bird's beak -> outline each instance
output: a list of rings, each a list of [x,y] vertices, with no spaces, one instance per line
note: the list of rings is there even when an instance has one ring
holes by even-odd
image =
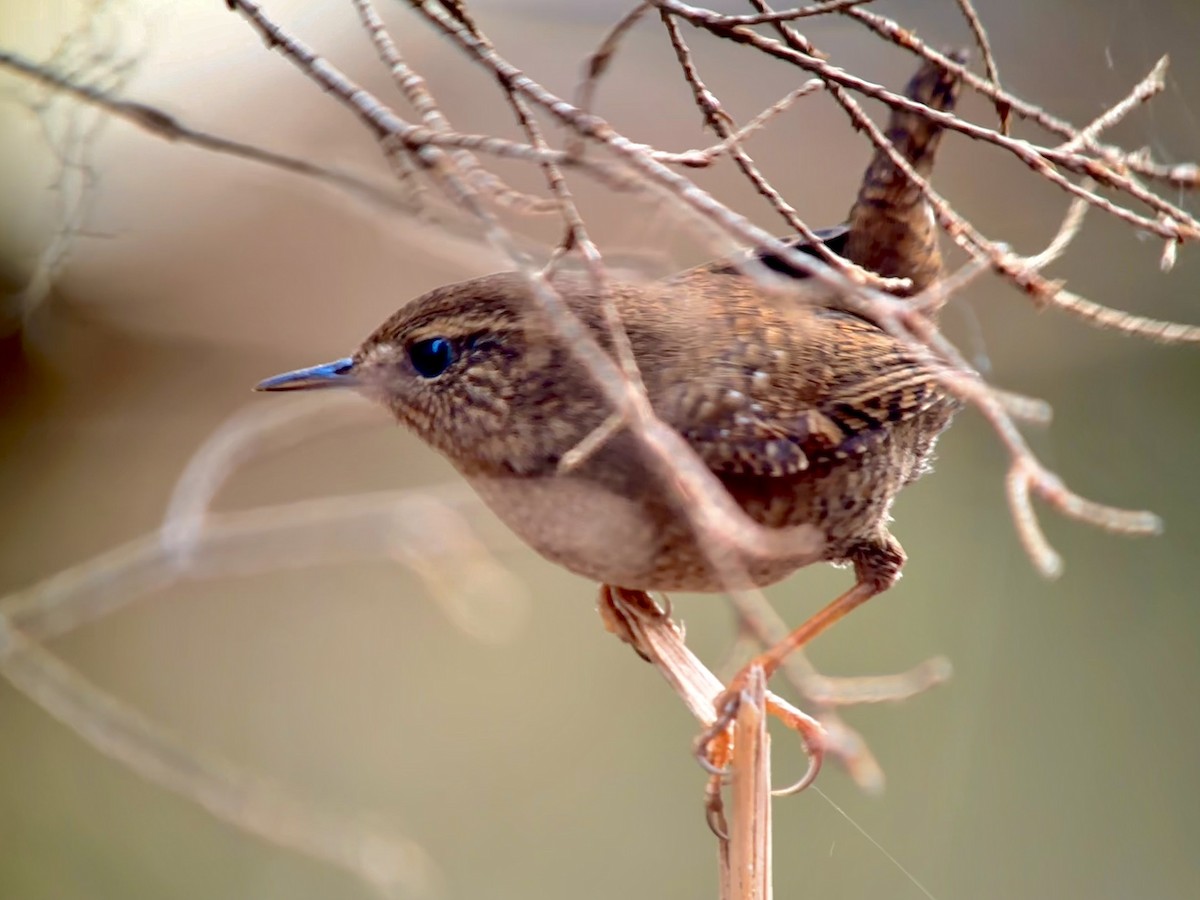
[[[348,357],[334,361],[277,375],[263,380],[255,386],[255,391],[284,391],[342,387],[352,387],[358,383],[355,376],[353,359]]]

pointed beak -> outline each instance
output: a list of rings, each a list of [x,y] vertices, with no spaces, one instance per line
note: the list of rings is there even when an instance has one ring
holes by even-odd
[[[285,373],[265,379],[255,386],[255,391],[284,391],[342,387],[352,387],[358,383],[355,377],[353,358],[347,357],[327,363]]]

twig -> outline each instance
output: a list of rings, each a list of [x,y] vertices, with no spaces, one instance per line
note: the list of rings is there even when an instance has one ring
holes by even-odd
[[[999,88],[920,40],[914,33],[891,20],[872,12],[856,8],[847,10],[846,14],[903,49],[909,50],[927,60],[935,62],[959,76],[965,84],[997,104],[1002,104],[1012,113],[1034,122],[1048,132],[1069,140],[1078,132],[1070,123],[1051,115],[1043,109]],[[1200,168],[1193,164],[1167,165],[1154,162],[1145,151],[1127,152],[1108,145],[1102,145],[1096,148],[1102,158],[1119,172],[1130,171],[1177,188],[1194,189],[1200,186]]]
[[[96,687],[36,644],[62,635],[169,586],[186,581],[367,559],[390,559],[412,569],[459,628],[482,641],[504,640],[521,620],[524,606],[520,587],[475,536],[453,504],[475,506],[476,499],[440,501],[426,495],[403,493],[331,498],[216,515],[208,507],[233,468],[258,453],[275,450],[312,433],[313,428],[344,424],[318,405],[299,411],[300,404],[274,417],[244,416],[203,447],[182,483],[165,528],[0,599],[0,675],[99,750],[146,779],[190,799],[221,820],[262,839],[347,870],[387,896],[430,894],[436,877],[424,850],[406,838],[353,817],[334,815],[310,807],[270,784],[190,746]]]
[[[1065,152],[1072,152],[1095,148],[1095,142],[1100,133],[1111,128],[1117,124],[1135,108],[1159,93],[1164,89],[1168,57],[1163,56],[1143,79],[1137,83],[1128,95],[1056,149]]]
[[[974,226],[951,207],[892,145],[838,82],[827,80],[827,87],[849,116],[856,129],[864,132],[875,147],[886,155],[924,195],[938,223],[959,246],[977,259],[988,262],[993,268],[1040,303],[1052,306],[1083,319],[1093,325],[1147,338],[1165,343],[1200,343],[1200,327],[1161,321],[1113,310],[1064,290],[1061,284],[1048,281],[999,245],[980,234]],[[1050,181],[1067,186],[1071,193],[1137,227],[1152,223],[1100,197],[1087,187],[1071,184],[1044,164],[1034,162],[1028,153],[1022,151],[1017,155]],[[1177,231],[1167,235],[1169,247],[1178,244],[1182,239]],[[936,112],[906,99],[907,104],[921,107],[926,114]],[[948,114],[929,115],[935,121]],[[868,313],[878,319],[880,315],[868,309]],[[1153,72],[1144,80],[1152,81]]]
[[[585,113],[591,113],[600,79],[607,71],[623,38],[652,6],[647,2],[640,2],[610,28],[597,47],[587,59],[583,67],[584,75],[575,92],[576,106]],[[567,147],[572,153],[583,153],[586,145],[576,136],[572,135],[567,138]]]
[[[103,754],[120,762],[146,780],[182,796],[221,820],[262,840],[343,869],[386,897],[431,895],[438,880],[433,866],[423,848],[401,835],[365,823],[358,817],[336,815],[304,805],[270,782],[203,753],[158,726],[116,698],[101,691],[61,661],[20,634],[0,614],[0,675]]]
[[[108,91],[81,83],[11,52],[0,50],[0,66],[100,109],[110,115],[164,140],[185,143],[223,155],[229,155],[321,181],[389,210],[411,212],[415,210],[410,199],[399,196],[390,185],[365,179],[343,170],[318,164],[306,159],[265,149],[252,144],[232,140],[213,133],[193,128],[159,109],[144,103],[116,98]]]
[[[709,822],[722,845],[728,840],[730,847],[722,849],[732,868],[753,865],[755,884],[769,877],[769,804],[771,794],[769,772],[769,743],[764,739],[767,713],[782,717],[805,737],[806,747],[811,754],[809,771],[799,784],[808,785],[819,771],[826,741],[822,725],[766,689],[760,670],[758,682],[739,703],[734,724],[735,740],[719,763],[728,763],[728,769],[712,773],[707,793]],[[610,628],[618,630],[664,677],[699,722],[708,729],[720,724],[722,715],[713,704],[724,692],[724,686],[683,643],[681,632],[645,593],[603,586],[601,590],[601,612]],[[733,779],[734,789],[732,827],[727,827],[721,791],[726,776]],[[733,897],[761,896],[734,892]],[[734,880],[746,876],[733,872]]]
[[[366,31],[374,44],[381,60],[388,66],[393,79],[408,101],[418,113],[426,126],[437,132],[448,133],[452,131],[450,124],[431,93],[425,80],[406,63],[380,17],[369,0],[352,0]],[[464,150],[451,154],[450,161],[474,187],[499,206],[525,215],[539,215],[555,212],[558,206],[552,201],[517,191],[482,166],[472,154]]]
[[[694,100],[709,127],[721,138],[735,164],[754,188],[784,220],[790,230],[794,232],[825,262],[837,271],[844,272],[855,280],[885,289],[894,289],[896,280],[883,278],[854,265],[829,249],[799,216],[796,211],[768,181],[748,154],[740,147],[732,118],[726,113],[715,96],[703,82],[693,60],[691,52],[674,18],[660,9],[660,17],[666,29],[684,77],[692,89]]]
[[[719,156],[729,152],[730,148],[745,141],[749,137],[763,128],[774,118],[794,104],[797,100],[810,95],[822,89],[825,85],[818,79],[810,79],[772,104],[720,142],[703,149],[695,149],[679,152],[660,151],[650,147],[645,148],[653,158],[660,162],[677,164],[693,168],[700,168],[708,166]]]
[[[766,680],[761,669],[755,666],[750,672],[739,704],[735,728],[737,737],[730,769],[731,793],[728,851],[721,853],[721,860],[728,859],[722,886],[729,883],[729,891],[721,895],[740,900],[772,900],[771,837],[770,737],[767,731]]]
[[[987,34],[977,13],[970,0],[956,0],[961,12],[966,20],[982,56],[986,75],[998,93],[1002,93],[998,69]],[[1001,134],[1008,135],[1011,107],[1005,100],[997,98],[995,102]]]
[[[726,24],[745,26],[786,23],[802,18],[842,11],[871,2],[874,0],[826,0],[828,1],[790,10],[761,12],[757,14],[735,15],[720,14],[721,21]]]
[[[761,35],[747,27],[727,25],[724,17],[675,0],[653,0],[656,5],[718,35],[755,48],[769,55],[792,63],[820,77],[828,86],[836,85],[882,102],[893,108],[917,112],[948,129],[960,132],[975,139],[1002,147],[1045,178],[1065,190],[1085,196],[1089,201],[1141,229],[1171,240],[1200,240],[1200,223],[1176,206],[1148,191],[1102,162],[1049,148],[1038,147],[968,122],[952,114],[933,110],[828,64],[819,58]],[[1096,194],[1081,194],[1081,189],[1054,169],[1055,165],[1126,193],[1149,206],[1153,211],[1171,219],[1170,223],[1138,215],[1115,205]],[[953,71],[961,70],[960,66],[946,66]]]

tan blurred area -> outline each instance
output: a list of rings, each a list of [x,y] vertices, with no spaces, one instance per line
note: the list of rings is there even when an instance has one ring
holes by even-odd
[[[887,773],[887,792],[869,798],[832,766],[818,785],[850,818],[813,790],[775,804],[776,897],[924,897],[902,866],[936,898],[1200,897],[1200,588],[1200,354],[1089,330],[985,278],[950,305],[946,327],[997,384],[1051,401],[1055,424],[1029,432],[1034,449],[1077,490],[1101,501],[1159,512],[1167,525],[1162,538],[1127,540],[1044,515],[1067,569],[1058,582],[1039,580],[1019,546],[1003,499],[1004,451],[977,415],[967,411],[942,441],[935,473],[901,496],[893,529],[911,557],[901,584],[820,639],[810,655],[827,674],[894,673],[940,653],[955,664],[951,682],[903,704],[850,711]],[[468,636],[430,599],[422,579],[382,560],[172,586],[49,644],[88,677],[182,737],[321,806],[366,813],[418,842],[440,869],[444,896],[463,898],[715,897],[715,852],[701,812],[704,775],[690,755],[696,726],[655,672],[600,627],[594,587],[500,538],[494,552],[526,587],[529,607],[491,640]],[[260,377],[342,356],[400,304],[437,285],[502,267],[482,245],[364,205],[304,179],[155,138],[111,122],[93,142],[94,205],[51,292],[24,318],[7,309],[0,352],[0,591],[18,589],[158,528],[174,484],[193,453],[230,415],[287,401],[249,393]],[[108,760],[0,680],[0,899],[347,898],[371,895],[347,874],[247,836]],[[388,174],[368,133],[250,32],[219,0],[161,3],[108,3],[97,37],[140,57],[124,93],[208,130],[383,179]],[[1169,52],[1167,90],[1110,135],[1171,162],[1200,158],[1200,7],[1189,0],[1058,2],[978,0],[1007,87],[1080,125],[1103,112]],[[445,485],[454,475],[434,453],[378,416],[378,424],[332,431],[239,470],[216,504],[228,511],[310,497]],[[1200,247],[1184,246],[1173,274],[1159,272],[1159,246],[1093,210],[1076,245],[1049,273],[1095,301],[1156,317],[1200,323]],[[767,174],[812,226],[836,224],[849,206],[869,153],[827,97],[804,99],[748,146]],[[0,283],[15,297],[56,230],[55,159],[30,105],[45,96],[0,72]],[[987,234],[1029,254],[1047,244],[1066,210],[1065,196],[1001,153],[950,134],[935,182]],[[598,111],[628,135],[669,150],[709,145],[665,38],[652,24],[631,33],[599,93]],[[500,50],[553,90],[570,96],[582,59],[629,4],[490,0],[475,8]],[[463,131],[517,135],[494,85],[397,4],[380,4],[402,48]],[[592,188],[581,191],[585,213],[603,249],[661,272],[706,255],[668,219]],[[346,2],[265,2],[289,28],[390,102],[397,96]],[[796,71],[696,37],[697,56],[711,85],[742,121],[796,86]],[[821,17],[804,30],[839,66],[899,88],[915,63],[846,20]],[[43,59],[94,4],[0,2],[0,46]],[[677,597],[691,645],[716,668],[735,634],[720,598]],[[781,615],[796,624],[849,583],[847,572],[805,570],[769,593]],[[955,3],[879,5],[938,46],[970,43]],[[765,228],[781,226],[725,162],[696,180]],[[781,733],[774,754],[780,783],[804,767],[799,745]],[[993,112],[971,95],[964,114],[988,123]],[[532,188],[537,174],[506,165],[503,173]],[[526,233],[552,241],[556,227],[540,221]],[[493,539],[499,531],[481,511],[471,515]],[[1200,197],[1171,197],[1195,213]]]

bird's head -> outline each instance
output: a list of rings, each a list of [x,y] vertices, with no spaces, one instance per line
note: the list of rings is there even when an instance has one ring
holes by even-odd
[[[556,465],[558,458],[603,419],[601,401],[574,361],[528,311],[528,286],[516,273],[501,273],[438,288],[405,305],[373,332],[351,356],[264,379],[255,390],[274,391],[351,388],[385,406],[402,423],[464,470],[505,470],[528,475]]]

